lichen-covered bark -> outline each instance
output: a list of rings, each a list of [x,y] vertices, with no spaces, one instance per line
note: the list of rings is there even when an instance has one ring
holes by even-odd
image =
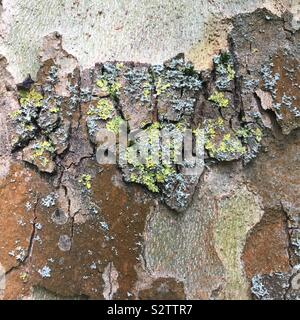
[[[6,287],[3,298],[32,298],[117,299],[296,299],[299,295],[298,277],[300,228],[299,223],[299,128],[300,124],[299,43],[300,32],[295,29],[295,20],[286,12],[281,18],[266,9],[233,17],[225,49],[210,57],[212,69],[197,71],[182,54],[156,65],[139,61],[156,62],[156,58],[137,57],[134,50],[120,61],[106,62],[90,53],[88,60],[96,65],[85,68],[87,61],[76,51],[62,45],[64,38],[57,31],[44,36],[39,55],[38,73],[22,83],[16,83],[3,56],[0,61],[0,118],[1,124],[0,169],[0,262],[6,271]],[[126,164],[98,165],[95,158],[98,141],[97,132],[100,128],[118,129],[119,121],[129,121],[130,130],[146,128],[146,133],[153,137],[155,128],[180,128],[184,124],[190,129],[204,131],[205,169],[195,178],[184,176],[183,165],[165,168],[151,165],[136,166],[134,160]],[[35,70],[28,61],[20,68]],[[5,31],[20,36],[19,28]],[[6,51],[11,58],[13,49],[6,44]],[[199,67],[200,58],[194,55],[195,64]],[[125,62],[135,57],[139,62]],[[81,12],[86,7],[78,4]]]

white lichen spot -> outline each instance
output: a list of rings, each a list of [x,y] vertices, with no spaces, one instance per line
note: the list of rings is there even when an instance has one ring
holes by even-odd
[[[48,195],[44,198],[42,198],[41,202],[44,207],[50,208],[50,207],[55,205],[56,203],[57,195],[53,193],[52,193]]]
[[[45,266],[41,269],[38,270],[38,272],[41,276],[43,278],[50,278],[51,276],[51,267],[50,269],[47,265]]]

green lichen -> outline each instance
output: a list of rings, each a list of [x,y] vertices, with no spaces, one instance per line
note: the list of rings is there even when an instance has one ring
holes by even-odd
[[[123,123],[123,119],[119,116],[115,117],[106,124],[106,128],[110,131],[116,134],[119,132],[119,129],[122,123]]]
[[[209,153],[210,156],[215,158],[221,161],[229,161],[241,157],[246,151],[246,149],[236,134],[227,130],[224,126],[224,120],[220,118],[213,120],[212,119],[208,120],[205,129],[205,148]]]
[[[148,160],[148,164],[144,165],[140,164],[134,168],[138,169],[136,173],[132,173],[130,176],[130,182],[138,183],[144,185],[150,191],[155,193],[159,193],[159,185],[165,182],[169,176],[176,173],[176,170],[170,166],[163,166],[156,164],[149,159]]]
[[[237,136],[243,138],[245,141],[247,138],[254,137],[258,143],[261,142],[263,135],[262,131],[260,128],[256,127],[257,128],[241,128],[236,132]]]
[[[47,150],[50,153],[54,153],[55,151],[55,149],[51,141],[43,141],[43,142],[35,144],[34,146],[34,150],[35,150],[33,154],[34,157],[38,157],[42,156]]]
[[[35,128],[34,127],[32,124],[24,124],[24,130],[26,131],[33,132]]]
[[[225,96],[223,92],[221,92],[215,91],[209,98],[208,100],[211,101],[217,105],[218,107],[223,108],[227,108],[229,105],[229,99],[225,98]]]
[[[17,110],[13,112],[10,114],[11,119],[16,120],[22,113],[22,111],[21,110]]]
[[[155,82],[156,91],[156,95],[158,96],[166,92],[167,89],[171,87],[171,84],[169,83],[163,83],[162,79],[160,78],[159,77],[156,83]]]
[[[124,64],[122,63],[116,63],[116,69],[119,71],[123,69],[124,68]]]
[[[228,78],[230,81],[234,80],[235,76],[235,71],[231,65],[228,65],[227,68],[227,74]]]
[[[120,95],[121,84],[118,82],[109,83],[109,81],[105,79],[99,79],[96,83],[96,84],[101,90],[105,92],[109,95],[114,98],[118,97],[119,93]]]
[[[148,82],[144,82],[146,83],[143,83],[143,95],[144,99],[148,100],[151,94],[152,89],[152,85]]]
[[[43,98],[42,94],[38,92],[34,89],[32,89],[29,91],[22,90],[18,93],[20,93],[20,102],[21,106],[27,106],[29,105],[38,108],[42,107],[43,103]]]
[[[35,161],[37,160],[41,163],[43,167],[46,167],[48,164],[50,160],[49,160],[53,155],[55,152],[55,148],[52,142],[50,141],[44,140],[44,141],[34,144],[33,147],[32,159]]]
[[[100,118],[102,120],[106,120],[112,117],[114,109],[113,103],[108,99],[100,99],[96,106],[97,107],[91,106],[88,112],[87,111],[87,115],[92,116],[96,116]]]
[[[235,79],[235,73],[232,56],[229,52],[221,52],[219,55],[215,56],[213,60],[214,62],[216,74],[216,85],[219,90],[225,90],[229,89],[231,81]]]
[[[52,113],[59,113],[60,109],[57,107],[53,107],[49,109],[49,112]]]
[[[145,159],[138,158],[137,154],[137,150],[135,145],[129,146],[126,150],[126,159],[129,165],[129,169],[131,173],[128,180],[132,182],[138,183],[143,185],[152,192],[156,193],[160,191],[159,186],[165,182],[167,178],[176,173],[176,169],[170,164],[163,164],[162,157],[162,153],[158,145],[160,132],[159,130],[163,125],[158,122],[154,122],[150,127],[145,130],[145,136],[148,142],[143,141],[142,147],[144,147],[147,152]],[[151,147],[151,154],[148,153],[148,147]],[[153,152],[154,149],[157,152]],[[157,150],[155,149],[157,146]]]
[[[82,174],[79,180],[79,183],[83,185],[82,186],[87,190],[90,190],[91,188],[91,179],[92,181],[91,175],[87,174],[83,174],[83,176]]]

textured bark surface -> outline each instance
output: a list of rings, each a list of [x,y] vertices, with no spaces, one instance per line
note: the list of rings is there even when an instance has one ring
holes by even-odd
[[[37,1],[34,5],[28,1],[3,1],[1,10],[0,107],[0,267],[5,269],[5,289],[0,288],[0,298],[8,299],[299,299],[300,215],[300,57],[297,2],[289,1],[221,1],[183,1],[177,8],[171,0],[158,9],[158,4],[129,1],[99,5],[93,2],[67,1],[63,7],[59,1]],[[205,133],[205,169],[197,179],[187,178],[178,167],[159,180],[138,179],[151,176],[152,172],[129,165],[99,165],[96,160],[97,132],[118,117],[129,122],[130,129],[149,128],[158,122],[161,128],[184,123],[193,130],[201,128]],[[110,113],[106,119],[99,111],[99,104],[109,106]],[[29,72],[34,80],[23,82]],[[70,12],[70,20],[63,17],[65,11]],[[43,14],[48,11],[46,22]]]

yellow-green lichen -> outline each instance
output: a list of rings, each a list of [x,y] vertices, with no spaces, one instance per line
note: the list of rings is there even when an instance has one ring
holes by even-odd
[[[27,91],[23,90],[19,92],[20,94],[20,102],[21,106],[24,106],[31,105],[38,108],[43,106],[43,98],[42,94],[38,92],[34,89],[29,90],[31,91]]]
[[[119,132],[119,129],[122,123],[123,123],[123,119],[119,116],[118,116],[116,117],[115,117],[108,122],[107,121],[106,127],[108,130],[116,134]]]
[[[160,150],[158,149],[156,155],[150,154],[146,155],[144,159],[138,158],[137,151],[134,144],[126,149],[126,157],[128,164],[132,166],[132,171],[129,177],[129,181],[141,184],[145,186],[149,190],[155,193],[159,192],[159,184],[164,183],[169,176],[176,173],[176,170],[170,165],[166,165],[162,164],[161,157],[162,155]],[[146,131],[146,137],[148,140],[149,146],[155,147],[159,139],[159,129],[161,126],[159,122],[154,122]]]
[[[169,83],[163,83],[162,79],[160,78],[159,78],[155,85],[156,89],[156,95],[158,96],[166,92],[166,90],[172,85]]]
[[[115,98],[119,95],[121,87],[121,84],[118,82],[114,82],[111,84],[105,79],[99,79],[98,81],[97,79],[96,85],[103,91],[112,97]]]
[[[239,157],[246,153],[246,148],[238,138],[238,135],[232,132],[229,132],[224,126],[224,120],[217,118],[219,119],[211,120],[213,119],[208,120],[205,129],[205,141],[204,145],[210,156],[218,159],[219,160],[231,160]]]
[[[231,65],[228,65],[227,68],[227,72],[228,80],[230,80],[230,81],[234,80],[235,75],[235,71]]]
[[[106,120],[112,117],[114,109],[113,103],[108,99],[100,99],[96,106],[97,107],[91,106],[88,112],[87,111],[87,115],[92,116],[97,116],[102,120]]]
[[[124,68],[124,64],[122,63],[116,63],[116,69],[119,71],[123,69]]]
[[[151,84],[149,82],[145,82],[143,85],[143,95],[145,99],[146,97],[146,99],[150,97],[152,88]]]
[[[51,107],[49,111],[51,112],[49,113],[57,113],[61,110],[57,107],[53,107],[52,108]]]
[[[254,137],[258,143],[261,142],[263,135],[262,131],[260,128],[256,127],[257,128],[239,128],[241,129],[237,130],[236,135],[244,139],[246,139],[250,137]]]
[[[159,188],[158,184],[160,183],[164,183],[169,176],[176,173],[175,169],[170,166],[165,165],[165,166],[155,164],[150,166],[144,165],[139,165],[137,173],[132,173],[130,176],[130,181],[144,185],[150,191],[155,193],[159,192]],[[148,164],[152,161],[148,159]]]
[[[15,120],[16,119],[22,114],[22,111],[21,110],[17,110],[15,111],[10,114],[11,119]]]
[[[33,148],[34,148],[33,158],[34,157],[41,157],[46,151],[50,153],[54,153],[55,151],[55,149],[52,143],[53,142],[47,141],[46,140],[40,143],[35,144]]]
[[[55,148],[51,141],[49,141],[45,140],[45,141],[40,142],[33,145],[33,149],[32,158],[34,161],[38,160],[44,168],[45,167],[46,167],[50,161],[49,159],[50,159],[55,152]]]
[[[226,98],[223,92],[221,92],[215,91],[209,98],[208,100],[211,101],[217,105],[218,107],[225,108],[229,106],[229,99]]]
[[[87,190],[90,190],[91,188],[91,179],[92,181],[91,175],[87,174],[83,174],[83,176],[82,174],[79,180],[79,183],[83,185],[82,186]]]
[[[21,272],[19,275],[20,279],[23,283],[27,283],[29,279],[29,274],[26,272]]]

